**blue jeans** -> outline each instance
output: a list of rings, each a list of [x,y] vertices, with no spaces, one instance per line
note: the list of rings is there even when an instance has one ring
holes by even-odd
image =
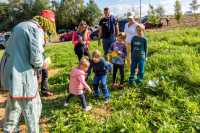
[[[106,56],[108,54],[109,50],[111,47],[112,43],[116,42],[114,41],[116,40],[114,35],[111,36],[107,38],[103,38],[103,45],[104,55]]]
[[[135,71],[137,67],[137,65],[139,70],[138,71],[137,80],[135,80],[141,82],[143,80],[144,72],[145,59],[143,58],[140,59],[138,59],[132,60],[131,67],[131,73],[129,79],[129,83],[133,82],[135,79],[134,80],[135,72]]]
[[[99,84],[101,81],[102,87],[102,91],[106,100],[108,98],[110,97],[110,93],[108,88],[107,87],[107,76],[105,75],[97,76],[96,74],[93,80],[94,94],[95,97],[99,97],[100,95]]]

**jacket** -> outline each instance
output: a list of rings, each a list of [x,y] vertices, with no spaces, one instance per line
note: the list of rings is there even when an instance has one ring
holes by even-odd
[[[70,73],[70,76],[69,89],[70,94],[77,95],[83,94],[83,90],[85,89],[88,90],[90,88],[86,82],[85,80],[86,76],[86,73],[78,68],[74,68]]]
[[[13,28],[10,38],[8,40],[2,59],[1,58],[0,71],[1,87],[8,90],[9,92],[10,97],[16,99],[30,99],[34,98],[37,94],[38,90],[38,86],[37,77],[35,70],[42,67],[44,62],[43,55],[44,32],[37,22],[33,21],[28,21],[20,23]]]

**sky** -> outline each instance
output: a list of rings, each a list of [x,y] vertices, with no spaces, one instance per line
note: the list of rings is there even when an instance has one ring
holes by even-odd
[[[105,7],[109,7],[114,15],[118,15],[120,16],[127,12],[127,11],[131,11],[133,7],[136,11],[138,15],[139,11],[139,0],[95,0],[98,6],[102,9]],[[147,14],[148,8],[150,3],[156,7],[160,5],[162,5],[164,8],[167,16],[169,13],[169,15],[174,14],[174,6],[175,0],[141,0],[142,2],[142,14],[143,16]],[[192,0],[180,0],[180,1],[182,5],[182,9],[183,13],[187,11],[190,11],[190,4]],[[88,2],[90,0],[85,0],[85,2]],[[200,0],[197,0],[199,4],[200,4]],[[197,11],[200,12],[200,9]]]
[[[121,16],[125,13],[132,10],[134,8],[136,10],[136,14],[139,14],[139,0],[94,0],[100,8],[101,9],[103,10],[104,7],[109,7],[111,10],[112,14],[116,15]],[[156,7],[160,5],[162,5],[164,8],[167,16],[168,15],[174,14],[174,6],[175,0],[141,0],[142,2],[142,16],[146,15],[148,10],[149,4],[151,4],[155,6]],[[190,7],[189,4],[190,4],[192,0],[180,0],[182,5],[182,9],[183,13],[187,11],[190,11]],[[0,2],[4,2],[8,0],[0,0]],[[85,4],[90,0],[84,0]],[[199,4],[200,4],[200,0],[197,0]],[[200,12],[200,9],[197,11]],[[61,0],[57,0],[59,1]]]

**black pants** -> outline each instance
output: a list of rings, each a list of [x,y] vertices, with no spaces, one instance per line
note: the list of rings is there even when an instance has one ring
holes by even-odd
[[[42,69],[42,78],[41,87],[41,91],[44,92],[49,90],[48,83],[48,70],[46,69]]]
[[[79,60],[80,61],[83,56],[88,56],[88,57],[90,60],[90,56],[88,48],[86,47],[82,44],[77,44],[77,45],[74,49],[75,53],[77,56]]]
[[[41,82],[41,91],[42,93],[48,91],[49,90],[48,83],[48,70],[46,69],[41,69],[37,70],[37,77],[40,85]]]
[[[82,108],[84,108],[84,110],[87,106],[86,98],[84,94],[80,94],[82,95],[77,95],[80,99]],[[66,99],[66,103],[69,103],[69,100],[74,97],[76,97],[76,95],[71,94],[70,93]]]
[[[118,69],[120,70],[120,78],[121,76],[120,80],[120,84],[123,84],[124,82],[124,63],[123,65],[113,64],[113,83],[115,83],[116,79],[116,77]]]

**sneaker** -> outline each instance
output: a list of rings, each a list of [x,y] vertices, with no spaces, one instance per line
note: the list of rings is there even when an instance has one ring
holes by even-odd
[[[119,87],[121,89],[125,87],[125,85],[124,84],[120,84]]]
[[[88,107],[84,108],[84,111],[87,112],[91,110],[93,108],[90,106],[86,106]]]
[[[42,91],[42,96],[49,97],[49,96],[53,96],[53,93],[49,91],[44,91],[43,93]]]
[[[64,107],[67,107],[69,104],[70,103],[64,102]]]
[[[118,84],[117,83],[113,83],[112,86],[113,90],[114,89],[118,88]]]
[[[109,103],[109,98],[106,98],[104,102],[105,104]]]

